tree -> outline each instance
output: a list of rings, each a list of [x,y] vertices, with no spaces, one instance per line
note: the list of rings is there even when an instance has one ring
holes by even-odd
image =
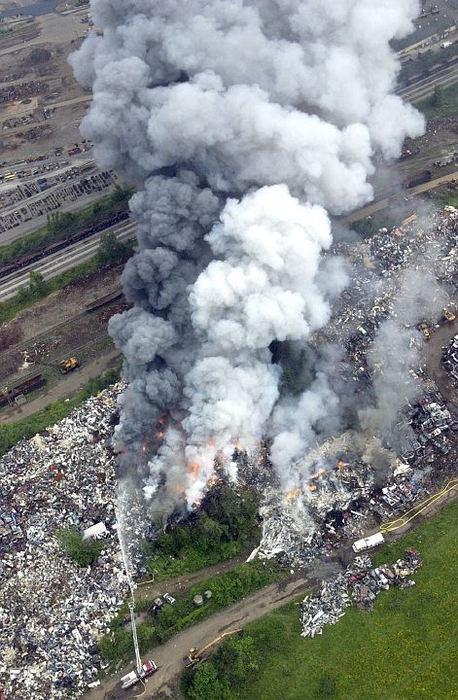
[[[216,668],[211,662],[207,662],[196,669],[191,686],[187,692],[187,696],[192,700],[225,700],[229,697],[222,686],[218,677],[218,672]]]
[[[443,93],[443,89],[440,85],[436,85],[434,91],[433,95],[431,97],[431,104],[438,107],[442,105],[443,101],[444,94]]]
[[[221,646],[215,656],[215,664],[218,668],[220,678],[228,679],[230,687],[237,688],[243,687],[247,680],[255,678],[260,668],[260,659],[259,652],[256,648],[253,638],[247,635],[240,638],[233,638]]]
[[[43,276],[40,272],[36,271],[31,271],[29,275],[29,290],[32,295],[38,297],[42,295],[46,292],[46,283]]]
[[[126,251],[125,247],[116,237],[115,233],[112,231],[107,231],[101,235],[97,253],[97,263],[99,267],[103,267],[123,257]]]
[[[84,540],[74,527],[62,530],[58,531],[57,536],[61,545],[69,557],[78,564],[85,567],[93,563],[100,553],[104,545],[100,541],[91,539]]]

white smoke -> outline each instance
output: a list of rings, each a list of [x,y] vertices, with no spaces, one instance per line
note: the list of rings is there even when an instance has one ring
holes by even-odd
[[[184,496],[192,504],[202,493],[218,452],[229,456],[234,444],[253,445],[267,432],[273,440],[272,457],[287,484],[290,466],[339,411],[339,402],[326,373],[320,371],[303,396],[278,399],[281,369],[272,362],[271,341],[305,342],[311,333],[329,321],[331,299],[343,289],[347,275],[339,258],[324,257],[332,242],[328,213],[345,213],[371,199],[373,190],[367,180],[373,172],[372,156],[397,157],[404,137],[420,135],[424,119],[392,93],[399,65],[388,41],[409,32],[418,7],[416,0],[191,0],[91,0],[93,19],[103,35],[88,37],[71,61],[78,79],[93,87],[94,101],[82,131],[95,141],[95,154],[102,165],[116,167],[139,186],[131,207],[139,222],[139,251],[127,265],[123,278],[126,297],[135,303],[134,309],[111,320],[110,331],[126,357],[125,372],[129,381],[117,436],[134,458],[145,437],[156,431],[159,417],[167,415],[156,456],[149,462],[146,491],[149,497],[157,495],[165,509]]]

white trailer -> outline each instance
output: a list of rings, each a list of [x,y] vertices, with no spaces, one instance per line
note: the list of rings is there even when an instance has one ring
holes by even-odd
[[[352,546],[353,551],[358,553],[374,547],[384,542],[383,533],[379,532],[366,538],[361,539],[354,542]]]

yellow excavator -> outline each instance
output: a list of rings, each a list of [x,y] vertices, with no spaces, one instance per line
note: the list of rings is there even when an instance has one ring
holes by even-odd
[[[77,368],[79,365],[78,359],[75,357],[70,357],[59,362],[59,365],[61,372],[65,374],[70,372]]]
[[[216,638],[209,643],[199,649],[191,648],[188,655],[183,658],[183,663],[186,668],[190,668],[204,661],[207,657],[207,653],[209,652],[223,640],[226,638],[236,634],[241,635],[243,631],[242,629],[234,629],[226,632]]]

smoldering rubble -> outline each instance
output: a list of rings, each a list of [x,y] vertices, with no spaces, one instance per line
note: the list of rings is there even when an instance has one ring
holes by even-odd
[[[94,101],[83,123],[83,133],[94,141],[97,161],[128,176],[139,188],[130,205],[139,223],[139,250],[127,266],[123,278],[125,293],[135,308],[111,320],[110,331],[126,359],[124,370],[129,386],[121,402],[121,420],[116,436],[126,467],[135,463],[153,509],[168,513],[185,498],[189,506],[198,501],[213,470],[216,454],[230,455],[237,444],[250,448],[267,435],[272,439],[271,460],[281,477],[285,464],[300,459],[314,437],[313,423],[326,418],[326,405],[338,402],[324,373],[303,397],[280,398],[281,367],[272,361],[272,341],[304,342],[330,319],[332,303],[348,282],[347,268],[340,257],[322,258],[332,243],[329,215],[347,212],[372,198],[373,154],[390,159],[399,156],[404,137],[420,135],[424,127],[422,115],[394,94],[398,61],[388,42],[411,31],[418,6],[414,0],[346,1],[290,0],[286,5],[257,0],[170,2],[92,0],[92,15],[100,35],[90,34],[71,60],[77,78],[93,89]],[[156,444],[146,469],[140,453],[146,438]],[[372,17],[377,15],[377,32],[366,31]]]
[[[0,513],[0,687],[7,698],[66,698],[79,696],[105,666],[97,642],[124,601],[128,588],[119,550],[114,509],[116,484],[114,457],[109,445],[113,430],[113,419],[117,414],[117,398],[125,386],[120,383],[90,399],[67,418],[30,440],[20,442],[0,460],[1,504]],[[82,569],[66,556],[57,539],[58,530],[73,527],[80,532],[100,522],[107,530],[102,552],[93,565]],[[142,514],[137,522],[138,512],[124,523],[124,531],[138,537],[145,533],[137,524],[145,522]],[[132,503],[125,503],[125,510],[132,512]]]

